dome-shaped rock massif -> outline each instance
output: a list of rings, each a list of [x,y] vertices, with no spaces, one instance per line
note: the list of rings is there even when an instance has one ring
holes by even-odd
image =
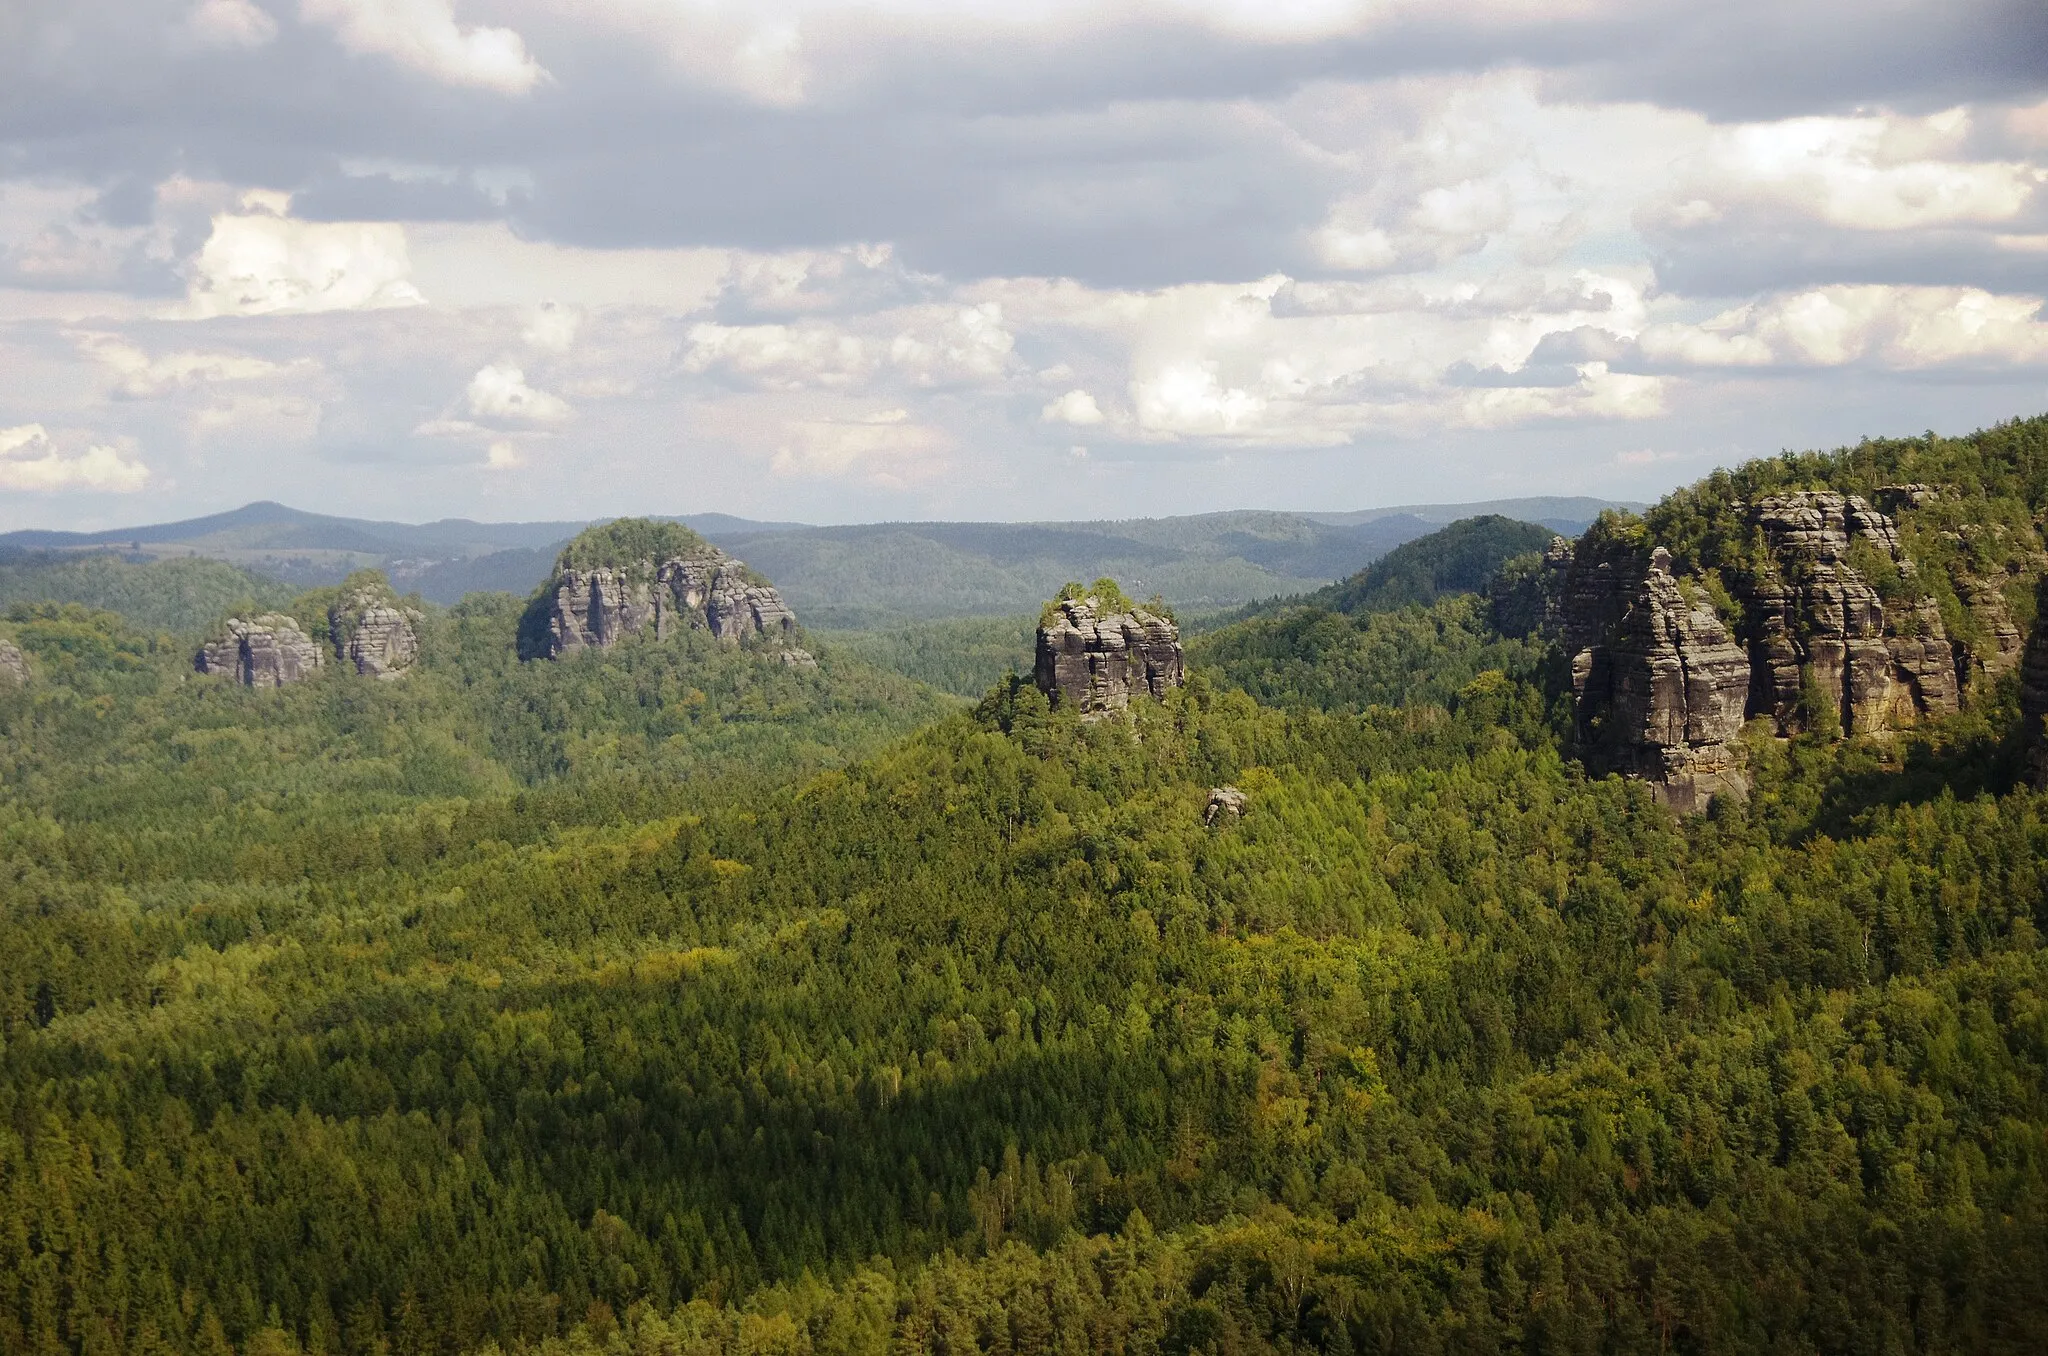
[[[1113,581],[1103,579],[1087,590],[1071,584],[1044,610],[1036,639],[1035,682],[1044,693],[1092,715],[1126,708],[1134,693],[1160,699],[1184,681],[1184,657],[1176,622],[1162,610],[1132,605]]]
[[[1714,795],[1746,792],[1747,778],[1735,738],[1748,719],[1767,719],[1772,733],[1786,737],[1834,720],[1849,735],[1881,732],[1959,709],[1968,677],[2000,674],[2020,662],[2022,643],[1999,584],[1955,570],[1941,579],[1968,634],[1954,634],[1934,589],[1902,546],[1898,520],[1857,495],[1821,489],[1769,494],[1725,507],[1713,530],[1687,542],[1682,566],[1642,521],[1605,518],[1576,543],[1557,540],[1545,554],[1540,604],[1502,598],[1520,615],[1538,614],[1569,657],[1578,742],[1591,767],[1645,778],[1674,809],[1702,809]],[[1890,486],[1877,497],[1898,512],[1913,512],[1941,499],[1933,486]]]
[[[773,586],[743,564],[682,525],[643,519],[622,519],[583,532],[561,552],[554,574],[531,603],[520,641],[523,656],[556,658],[578,650],[610,648],[626,636],[650,632],[657,640],[679,630],[703,630],[732,645],[758,638],[785,640],[796,630],[796,617]],[[800,664],[810,656],[790,648],[784,658]]]

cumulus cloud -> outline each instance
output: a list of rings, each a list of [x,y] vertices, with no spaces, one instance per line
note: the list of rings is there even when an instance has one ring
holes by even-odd
[[[568,418],[573,411],[562,398],[529,386],[522,370],[516,366],[492,364],[481,368],[471,380],[464,395],[470,415],[480,420],[532,424],[558,423]]]
[[[449,0],[301,0],[300,13],[305,20],[332,28],[343,47],[354,54],[383,56],[448,84],[475,87],[513,96],[530,92],[547,74],[529,53],[521,35],[509,29],[458,26]]]
[[[1084,389],[1073,389],[1044,406],[1040,416],[1043,421],[1063,423],[1079,426],[1087,426],[1103,423],[1104,416],[1094,396]]]
[[[846,388],[863,380],[876,365],[862,339],[823,323],[730,326],[706,322],[691,326],[681,363],[682,371],[693,374],[717,373],[730,379],[762,387],[793,390],[807,387]]]
[[[1648,490],[1664,464],[1617,458],[1633,449],[1693,447],[1701,419],[1716,421],[1715,456],[1864,432],[2006,417],[2040,401],[2042,264],[2048,252],[2048,89],[2035,62],[2048,10],[1997,0],[1929,9],[1584,0],[1536,10],[1518,0],[1166,0],[1121,9],[1060,0],[1019,10],[887,0],[855,10],[824,0],[597,0],[571,8],[508,0],[154,0],[139,17],[112,6],[21,0],[23,44],[0,44],[0,82],[37,116],[0,130],[0,424],[119,430],[182,495],[241,495],[301,450],[315,464],[380,459],[392,494],[436,495],[424,468],[495,497],[542,511],[687,467],[691,502],[772,514],[1059,512],[1058,472],[1201,508],[1295,492],[1295,480],[1218,466],[1323,465],[1343,497],[1460,467],[1548,490],[1540,446]],[[101,435],[57,448],[70,461],[129,445]],[[1969,381],[1874,381],[1896,372],[1967,374]]]
[[[420,305],[425,300],[411,281],[404,229],[394,223],[311,223],[283,216],[281,201],[252,195],[250,206],[270,209],[214,216],[210,235],[194,260],[186,310],[194,317],[311,313]]]
[[[2048,177],[2041,168],[2024,162],[1964,160],[1972,123],[1967,109],[1957,108],[1923,119],[1876,116],[1799,119],[1724,129],[1665,201],[1649,209],[1660,224],[1688,227],[1722,220],[1737,205],[1763,205],[1854,230],[1895,231],[1937,226],[2009,222],[2022,214]]]
[[[0,429],[0,489],[37,492],[82,491],[106,493],[132,493],[144,489],[150,478],[150,471],[127,447],[92,443],[79,452],[66,454],[40,423]]]
[[[2002,296],[1975,289],[1867,285],[1827,287],[1774,297],[1724,312],[1696,325],[1661,323],[1647,327],[1637,342],[1638,351],[1652,364],[1706,368],[1789,366],[1833,367],[1857,364],[1888,370],[1917,370],[1948,366],[2021,367],[2048,365],[2048,324],[2041,318],[2042,300],[2039,296]]]

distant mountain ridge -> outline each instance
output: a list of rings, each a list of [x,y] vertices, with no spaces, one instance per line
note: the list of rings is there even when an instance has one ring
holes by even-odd
[[[1067,580],[1112,575],[1191,610],[1233,608],[1262,598],[1300,593],[1353,573],[1388,551],[1458,518],[1496,511],[1576,536],[1605,507],[1640,507],[1596,499],[1553,497],[1472,505],[1414,505],[1331,514],[1244,510],[1174,517],[1076,522],[895,522],[831,525],[759,521],[718,513],[670,515],[767,574],[806,619],[827,626],[885,625],[910,617],[992,615],[1030,610]],[[445,604],[477,590],[528,593],[549,574],[560,546],[590,523],[572,520],[492,523],[453,518],[414,524],[323,515],[263,500],[226,512],[177,521],[92,532],[29,530],[0,534],[0,557],[25,567],[37,557],[115,552],[137,560],[189,557],[213,558],[303,587],[335,582],[354,569],[383,568],[397,587]]]

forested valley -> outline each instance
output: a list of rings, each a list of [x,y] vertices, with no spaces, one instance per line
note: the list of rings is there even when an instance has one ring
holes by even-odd
[[[814,669],[688,632],[551,661],[519,659],[520,598],[482,594],[422,615],[419,665],[392,683],[329,669],[296,686],[258,690],[192,673],[191,594],[115,612],[11,592],[0,634],[25,654],[29,679],[0,689],[0,1351],[385,1356],[920,1352],[2040,1352],[2048,1344],[2048,795],[2033,784],[2016,672],[1969,685],[1960,711],[1885,735],[1743,731],[1751,793],[1679,817],[1638,781],[1587,771],[1556,646],[1502,618],[1540,540],[1524,525],[1476,519],[1334,588],[1189,635],[1187,683],[1116,718],[1086,720],[1015,673],[959,698],[1005,665],[1014,619],[812,643]],[[1732,571],[1747,543],[1734,505],[1776,488],[1943,487],[1904,544],[1936,595],[1948,560],[2007,570],[2015,624],[2030,630],[2048,478],[2048,418],[1957,439],[1915,438],[1749,464],[1595,531],[1654,535],[1679,560]],[[280,605],[321,636],[331,598],[316,593]],[[1243,817],[1210,812],[1221,786],[1243,793]]]

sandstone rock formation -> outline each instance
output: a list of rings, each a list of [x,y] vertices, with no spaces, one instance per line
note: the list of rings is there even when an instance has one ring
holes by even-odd
[[[1720,564],[1726,618],[1711,604],[1706,577],[1677,577],[1667,551],[1623,534],[1591,533],[1575,545],[1557,541],[1546,555],[1542,589],[1547,630],[1560,638],[1570,659],[1579,744],[1591,767],[1644,778],[1676,809],[1702,808],[1716,794],[1739,794],[1747,787],[1734,737],[1748,718],[1766,717],[1777,735],[1800,733],[1824,707],[1833,709],[1847,733],[1871,733],[1959,709],[1959,652],[1901,546],[1896,522],[1859,497],[1826,491],[1765,495],[1743,510],[1754,536],[1752,553]],[[1935,496],[1926,486],[1900,486],[1893,498],[1909,507]],[[1992,607],[1965,599],[1983,617]],[[2044,693],[2048,693],[2048,656],[2043,657]]]
[[[627,635],[650,631],[660,639],[679,629],[704,629],[728,644],[759,636],[780,637],[796,629],[796,617],[772,586],[753,580],[742,563],[707,543],[687,555],[590,569],[562,568],[549,588],[546,652],[551,658],[586,648],[608,648]]]
[[[329,626],[337,660],[361,675],[391,680],[402,676],[418,658],[417,626],[423,619],[418,612],[402,607],[390,588],[373,583],[356,586],[329,609]]]
[[[1243,817],[1248,807],[1248,796],[1237,787],[1226,785],[1211,789],[1205,806],[1204,824],[1212,827],[1222,820],[1235,820]]]
[[[1130,604],[1099,580],[1097,589],[1083,596],[1064,596],[1049,607],[1037,632],[1035,680],[1041,690],[1091,715],[1126,708],[1134,693],[1160,699],[1184,681],[1184,658],[1176,624],[1164,615]]]
[[[1809,690],[1833,702],[1846,733],[1865,733],[1908,724],[1920,714],[1955,712],[1960,698],[1955,652],[1931,597],[1898,606],[1890,618],[1874,584],[1849,563],[1852,543],[1862,541],[1910,586],[1915,569],[1901,550],[1896,524],[1859,497],[1826,491],[1765,496],[1752,507],[1750,514],[1771,552],[1749,585],[1748,612],[1756,674],[1750,709],[1773,718],[1779,733],[1794,733],[1805,724],[1804,698]]]
[[[29,675],[25,657],[17,645],[11,640],[0,638],[0,681],[26,685]]]
[[[301,631],[293,617],[272,613],[248,619],[229,619],[221,635],[206,643],[195,656],[195,668],[202,673],[228,676],[251,687],[278,687],[308,678],[324,661],[323,649]]]
[[[1625,545],[1589,550],[1573,563],[1562,609],[1565,646],[1570,659],[1579,744],[1592,764],[1649,781],[1660,798],[1682,813],[1705,808],[1714,795],[1745,794],[1748,784],[1734,739],[1743,726],[1750,685],[1750,662],[1704,595],[1673,578],[1669,554],[1659,547],[1645,560]]]

